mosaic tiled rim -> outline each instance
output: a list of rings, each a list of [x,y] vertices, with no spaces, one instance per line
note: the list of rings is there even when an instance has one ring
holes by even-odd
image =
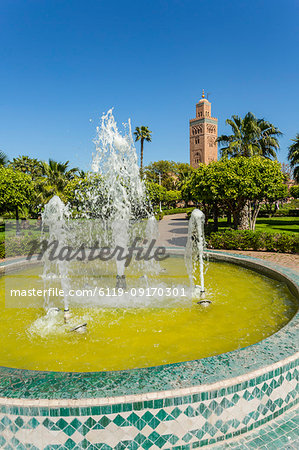
[[[286,366],[295,367],[297,362],[296,347],[299,335],[298,331],[299,317],[298,312],[286,326],[273,335],[252,346],[204,359],[146,368],[105,372],[48,372],[16,369],[4,367],[0,367],[0,395],[6,405],[19,405],[18,399],[23,399],[22,403],[32,407],[70,406],[77,407],[84,406],[86,410],[92,407],[103,408],[130,401],[136,403],[136,408],[145,402],[158,402],[161,397],[174,397],[179,394],[189,400],[191,395],[200,395],[203,399],[214,398],[213,395],[225,395],[226,390],[233,387],[237,390],[244,389],[253,378],[260,380],[267,376],[272,377]],[[293,294],[298,296],[299,276],[292,270],[247,256],[230,254],[222,252],[208,251],[211,260],[230,262],[256,271],[281,281],[285,281]],[[181,255],[184,249],[170,248],[171,253]]]

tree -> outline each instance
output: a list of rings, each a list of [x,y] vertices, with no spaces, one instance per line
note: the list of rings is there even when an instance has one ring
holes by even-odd
[[[17,234],[19,229],[19,210],[22,210],[25,206],[29,207],[34,200],[35,194],[31,177],[28,175],[10,168],[0,167],[0,212],[15,211],[17,224]]]
[[[4,152],[0,150],[0,166],[6,166],[8,162],[8,158],[6,154]]]
[[[157,183],[151,182],[146,181],[146,185],[147,193],[149,199],[153,206],[157,206],[161,201],[163,203],[165,200],[167,191],[166,191],[165,187],[162,186]]]
[[[293,169],[294,179],[295,177],[296,182],[299,182],[299,133],[297,133],[296,138],[291,140],[295,142],[289,146],[289,150],[288,157],[290,164]]]
[[[269,206],[274,204],[279,200],[286,198],[288,194],[288,190],[285,181],[285,177],[281,169],[280,163],[259,157],[255,157],[252,165],[250,164],[248,168],[248,176],[251,178],[254,185],[252,194],[249,200],[249,219],[250,229],[254,230],[259,211],[262,204],[265,203]]]
[[[63,192],[59,194],[60,198],[69,205],[75,217],[92,218],[110,219],[115,210],[115,205],[109,191],[109,187],[101,174],[95,173],[88,173],[85,178],[80,178],[79,176],[75,176],[66,186]],[[129,201],[132,209],[138,214],[138,208],[140,204],[140,198],[134,197],[136,198],[130,198]],[[129,195],[129,191],[127,191],[128,197]]]
[[[226,124],[231,126],[233,133],[232,135],[220,135],[216,141],[225,146],[221,150],[222,157],[235,157],[240,156],[251,157],[255,155],[259,155],[268,158],[276,158],[276,152],[279,148],[278,138],[282,133],[273,125],[264,119],[257,119],[254,114],[248,112],[243,119],[236,115],[233,115],[231,119],[226,119]]]
[[[191,175],[184,185],[182,191],[182,196],[185,201],[193,200],[203,211],[205,215],[206,223],[207,223],[212,210],[216,208],[218,210],[223,203],[222,194],[220,190],[220,184],[218,179],[219,175],[219,163],[212,162],[208,165],[200,164],[198,168]]]
[[[168,190],[167,192],[166,190],[165,203],[167,204],[168,208],[173,207],[175,207],[177,202],[182,199],[182,196],[180,191],[176,190]]]
[[[168,190],[175,190],[180,189],[185,183],[194,169],[187,163],[183,163],[165,160],[159,160],[161,161],[152,162],[147,166],[145,167],[144,171],[146,178],[149,182],[159,183],[161,177],[161,184]]]
[[[176,173],[178,177],[178,182],[177,180],[176,188],[181,189],[184,185],[190,176],[190,175],[194,170],[194,169],[190,164],[186,163],[176,163]]]
[[[233,158],[229,160],[221,160],[217,162],[213,162],[206,166],[202,165],[192,174],[187,187],[193,199],[202,204],[205,213],[208,217],[212,210],[217,213],[219,208],[227,209],[232,213],[234,220],[234,226],[237,230],[243,228],[242,217],[242,211],[247,203],[249,207],[249,214],[247,220],[249,220],[251,229],[255,228],[256,219],[262,203],[267,201],[272,202],[285,197],[286,193],[286,187],[283,182],[284,178],[279,162],[256,156],[251,158],[243,157]]]
[[[69,161],[64,162],[66,163],[57,162],[49,158],[49,162],[42,162],[42,171],[43,177],[40,181],[39,186],[42,189],[45,200],[54,195],[58,195],[62,194],[69,181],[70,181],[76,176],[76,172],[78,172],[78,168],[69,169]]]
[[[61,199],[71,207],[75,213],[81,212],[81,213],[85,214],[89,211],[93,211],[98,202],[103,200],[103,192],[100,174],[90,173],[83,178],[79,176],[75,176],[72,180],[69,181],[65,187],[64,191],[60,195]]]
[[[176,169],[176,163],[173,161],[161,160],[159,161],[153,162],[146,166],[144,172],[146,176],[147,181],[157,183],[158,185],[161,178],[161,185],[168,190],[174,188],[177,180]]]
[[[12,158],[14,159],[9,163],[9,167],[10,167],[16,170],[30,175],[32,178],[34,180],[42,176],[43,172],[43,165],[41,161],[35,158],[31,158],[28,156],[23,155],[16,158]]]
[[[293,171],[290,165],[291,164],[281,163],[281,169],[284,175],[284,179],[285,183],[287,183],[291,181],[292,177],[292,173]]]
[[[144,141],[151,142],[151,134],[152,132],[146,126],[142,126],[140,127],[136,127],[134,134],[135,136],[135,142],[139,141],[140,139],[141,144],[140,163],[140,168],[142,174],[143,166],[143,151]]]
[[[79,178],[83,178],[82,179],[86,178],[86,177],[88,173],[89,172],[87,172],[83,170],[78,170],[78,174]]]

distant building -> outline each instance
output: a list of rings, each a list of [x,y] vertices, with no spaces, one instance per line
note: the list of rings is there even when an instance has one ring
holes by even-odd
[[[196,118],[190,120],[190,165],[196,169],[200,163],[208,164],[212,161],[217,161],[217,127],[218,119],[211,116],[211,104],[205,97],[203,89],[202,98],[196,105]]]

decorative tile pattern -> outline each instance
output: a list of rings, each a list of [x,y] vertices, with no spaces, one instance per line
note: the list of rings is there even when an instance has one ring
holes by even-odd
[[[237,450],[247,450],[249,449],[272,450],[280,449],[295,450],[299,449],[299,410],[296,408],[287,412],[278,418],[268,423],[257,430],[250,432],[245,436],[237,439],[232,439],[220,445],[217,444],[213,446],[213,450],[227,450],[231,448]]]
[[[3,406],[0,416],[0,435],[5,448],[49,448],[137,448],[191,448],[215,443],[241,435],[277,417],[295,405],[298,399],[298,370],[293,362],[279,369],[249,380],[245,383],[232,384],[229,388],[203,392],[189,396],[158,398],[156,400],[89,407],[71,408],[67,407],[59,408]]]

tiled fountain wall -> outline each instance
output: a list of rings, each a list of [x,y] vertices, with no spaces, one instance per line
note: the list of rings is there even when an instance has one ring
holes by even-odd
[[[169,448],[176,447],[193,448],[219,442],[244,433],[257,427],[276,417],[296,404],[298,397],[298,371],[296,358],[292,357],[285,361],[256,372],[209,386],[202,386],[179,390],[129,396],[80,400],[37,400],[1,399],[0,434],[0,448],[54,449],[63,448],[101,448],[105,449],[140,448]]]

